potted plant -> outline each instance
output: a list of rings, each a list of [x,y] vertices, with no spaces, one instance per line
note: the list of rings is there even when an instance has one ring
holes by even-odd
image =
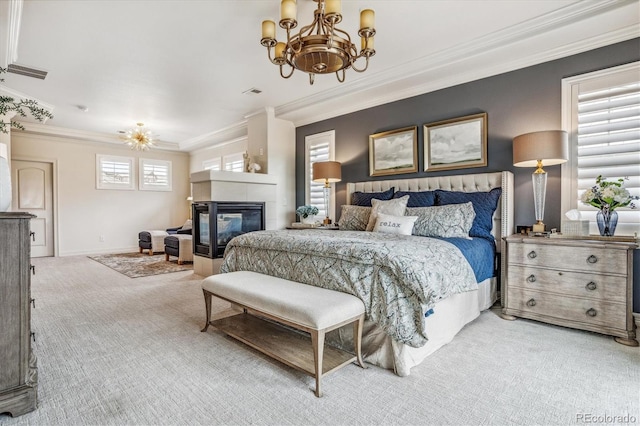
[[[317,215],[319,211],[317,207],[309,205],[305,205],[303,206],[299,206],[296,210],[297,215],[299,216],[302,223],[312,224],[315,223],[315,215]]]

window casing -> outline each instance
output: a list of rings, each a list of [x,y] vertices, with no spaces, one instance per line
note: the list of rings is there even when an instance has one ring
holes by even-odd
[[[134,161],[133,157],[123,157],[97,154],[96,157],[96,189],[135,190],[134,171]]]
[[[139,182],[140,190],[155,191],[172,191],[172,165],[171,161],[147,159],[140,159],[139,172]]]
[[[595,219],[597,208],[581,203],[579,198],[585,190],[593,186],[598,174],[610,181],[625,177],[624,186],[632,196],[640,196],[640,80],[640,62],[625,65],[562,80],[562,98],[563,126],[569,135],[569,160],[562,167],[562,214],[574,208],[580,211],[582,219],[590,221],[590,234],[599,234]],[[640,234],[640,209],[616,208],[619,217],[616,235],[629,235]],[[640,208],[640,203],[635,201],[636,206]]]
[[[240,172],[244,172],[244,160],[243,153],[241,152],[224,156],[222,160],[224,167],[224,171]]]
[[[312,169],[312,164],[316,162],[325,161],[335,161],[335,130],[325,132],[311,135],[305,137],[305,205],[315,205],[319,209],[318,218],[323,218],[327,216],[335,222],[335,184],[331,185],[329,196],[329,214],[326,213],[324,202],[324,184],[313,182]]]
[[[220,157],[216,157],[211,159],[203,161],[202,166],[204,171],[205,170],[211,170],[218,171],[222,170],[222,158]]]

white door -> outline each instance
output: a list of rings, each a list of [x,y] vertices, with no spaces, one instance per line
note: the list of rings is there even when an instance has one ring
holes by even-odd
[[[28,161],[13,160],[11,164],[13,176],[12,181],[12,211],[27,212],[37,216],[31,220],[31,229],[32,233],[31,244],[31,257],[38,257],[54,256],[53,207],[53,163]]]

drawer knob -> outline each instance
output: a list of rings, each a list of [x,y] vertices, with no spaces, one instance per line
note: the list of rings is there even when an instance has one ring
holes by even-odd
[[[590,255],[587,259],[587,263],[593,264],[597,263],[598,259],[595,255]]]
[[[585,285],[585,287],[586,289],[591,291],[596,290],[597,286],[595,282],[592,281]]]
[[[527,280],[527,282],[531,283],[536,282],[536,278],[535,275],[532,274],[528,276],[526,280]]]
[[[533,299],[530,299],[530,300],[526,302],[526,305],[530,307],[536,306],[536,302],[535,299],[531,298]]]
[[[527,254],[528,258],[533,259],[535,259],[537,257],[537,253],[536,252],[532,250],[532,251]]]
[[[587,310],[586,313],[588,316],[595,317],[597,315],[597,311],[595,309],[591,308]]]

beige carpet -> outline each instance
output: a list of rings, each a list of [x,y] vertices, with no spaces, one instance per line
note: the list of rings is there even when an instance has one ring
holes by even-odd
[[[632,416],[640,423],[640,350],[616,344],[611,337],[523,320],[503,321],[493,312],[486,312],[460,332],[453,342],[436,352],[404,379],[374,366],[364,370],[352,364],[323,380],[324,397],[319,399],[313,395],[314,380],[211,330],[201,333],[205,315],[199,277],[187,271],[132,280],[85,257],[32,259],[37,271],[32,284],[37,307],[32,313],[39,370],[39,409],[15,419],[0,414],[0,425],[56,425],[255,424],[302,425],[440,424],[457,425],[560,424],[585,424],[577,416]],[[228,309],[228,305],[219,302],[213,307],[219,314]]]
[[[136,278],[154,275],[191,270],[193,267],[191,262],[179,265],[176,257],[170,257],[169,261],[165,260],[165,254],[158,254],[151,256],[146,253],[133,252],[133,253],[110,254],[89,256],[92,259],[121,273],[131,278]]]

